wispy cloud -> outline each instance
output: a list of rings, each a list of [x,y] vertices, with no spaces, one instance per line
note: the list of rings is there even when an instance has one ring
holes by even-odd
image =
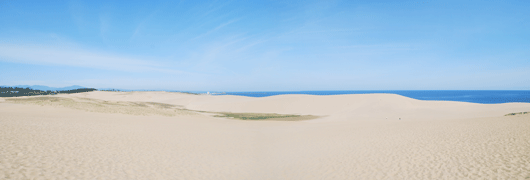
[[[86,50],[78,48],[70,48],[62,46],[21,45],[13,44],[0,44],[0,61],[9,62],[30,64],[53,65],[59,65],[92,68],[133,72],[157,72],[173,74],[191,74],[188,72],[165,68],[163,64],[159,64],[154,61],[132,58],[125,56]]]
[[[85,12],[84,6],[81,1],[77,0],[71,0],[69,3],[69,11],[72,18],[74,22],[77,26],[79,30],[84,30],[87,25],[87,23],[85,20],[84,14]]]
[[[209,31],[198,36],[192,39],[193,40],[199,39],[208,35],[215,32],[224,27],[240,20],[242,18],[237,18],[239,19],[234,19],[227,22],[221,24],[213,29],[209,30]]]
[[[261,39],[256,41],[255,41],[247,44],[241,47],[234,50],[235,52],[240,53],[241,53],[259,44],[261,44],[267,42],[267,40],[263,40]]]
[[[137,36],[139,36],[141,32],[145,27],[146,23],[156,15],[160,9],[157,9],[143,19],[136,27],[133,33],[129,39],[129,41],[130,41],[134,40]]]
[[[111,22],[110,21],[110,16],[108,14],[102,13],[99,15],[100,25],[100,35],[103,41],[106,42],[107,40],[107,33],[109,30]]]
[[[368,50],[415,50],[419,50],[420,44],[408,43],[387,43],[383,44],[369,44],[357,45],[337,46],[333,48],[344,49],[349,49]]]
[[[346,32],[359,32],[363,29],[359,28],[354,28],[352,29],[337,29],[321,30],[305,31],[295,32],[299,34],[302,33],[329,33]]]

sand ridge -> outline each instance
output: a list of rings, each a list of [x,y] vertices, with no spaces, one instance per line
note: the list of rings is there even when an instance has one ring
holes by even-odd
[[[155,102],[178,105],[191,110],[219,112],[252,113],[300,114],[322,116],[353,116],[367,118],[383,118],[388,117],[397,118],[401,115],[408,115],[415,118],[417,113],[419,118],[431,117],[439,119],[484,117],[499,116],[514,112],[528,111],[530,108],[530,103],[479,104],[473,103],[445,101],[423,101],[393,94],[364,94],[320,96],[314,95],[283,95],[264,97],[260,98],[228,95],[219,96],[197,95],[192,95],[183,93],[163,92],[91,92],[68,95],[64,95],[68,97],[81,97],[119,101],[132,101]]]
[[[160,92],[92,92],[87,93],[53,96],[73,99],[82,103],[72,107],[26,103],[0,102],[0,179],[267,179],[530,179],[530,114],[517,114],[510,117],[504,114],[530,111],[530,103],[513,103],[488,105],[469,103],[421,101],[389,94],[324,96],[290,95],[256,98],[229,96],[213,96]],[[146,102],[163,103],[178,108],[221,112],[301,114],[326,115],[318,119],[302,121],[247,121],[214,117],[202,114],[165,116],[160,114],[106,113],[86,111],[84,104],[107,101],[111,109],[117,107],[157,109],[156,105],[135,107],[133,103]]]

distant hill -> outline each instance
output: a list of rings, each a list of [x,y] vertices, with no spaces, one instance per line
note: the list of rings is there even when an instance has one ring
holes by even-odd
[[[29,88],[35,90],[48,91],[48,90],[53,91],[57,91],[72,90],[74,89],[87,88],[82,86],[77,85],[69,86],[60,88],[44,86],[42,85],[35,85],[31,86],[27,85],[17,85],[15,86],[3,86],[6,87],[12,87]]]

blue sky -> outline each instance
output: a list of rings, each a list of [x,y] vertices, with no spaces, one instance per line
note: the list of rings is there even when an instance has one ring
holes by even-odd
[[[59,87],[74,85],[98,88],[107,88],[200,91],[284,91],[319,90],[530,90],[530,1],[355,1],[278,1],[125,1],[26,1],[0,0],[0,85],[43,85]]]

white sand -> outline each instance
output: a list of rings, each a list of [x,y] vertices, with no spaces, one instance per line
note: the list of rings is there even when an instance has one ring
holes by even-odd
[[[156,102],[179,105],[192,110],[313,115],[323,116],[318,119],[303,121],[248,121],[218,118],[200,114],[178,113],[171,116],[146,109],[147,115],[132,115],[126,111],[99,111],[89,112],[77,106],[73,107],[26,104],[18,104],[0,99],[0,179],[530,179],[530,115],[503,116],[508,113],[530,111],[530,103],[511,103],[490,105],[454,102],[421,101],[390,94],[320,96],[302,95],[286,95],[258,98],[231,96],[213,96],[160,92],[91,92],[87,93],[53,96],[71,98],[90,98],[109,101]]]

